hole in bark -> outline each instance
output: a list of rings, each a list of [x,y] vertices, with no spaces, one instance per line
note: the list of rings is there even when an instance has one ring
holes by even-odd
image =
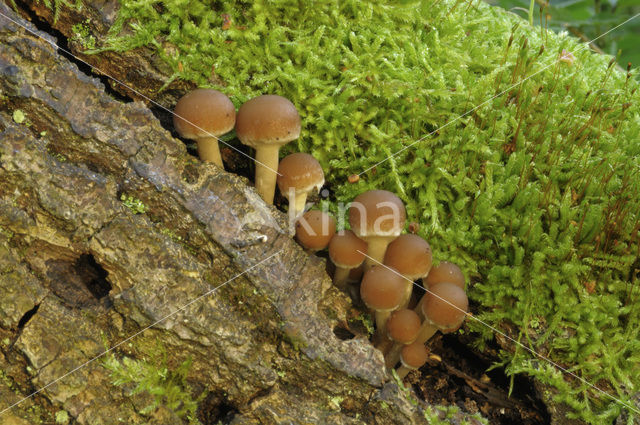
[[[21,329],[28,323],[31,318],[35,315],[39,308],[40,304],[36,304],[33,308],[24,313],[24,314],[20,319],[18,323],[18,328]]]
[[[96,262],[94,257],[90,254],[84,254],[76,262],[75,266],[77,272],[86,278],[85,283],[87,288],[96,299],[100,299],[106,296],[112,288],[111,284],[106,280],[108,273]]]
[[[203,425],[211,425],[226,424],[230,423],[234,415],[239,412],[236,408],[227,403],[223,395],[218,392],[213,392],[208,394],[206,398],[200,403],[198,410],[198,418]]]
[[[179,138],[179,136],[175,130],[173,122],[173,113],[163,108],[153,104],[150,104],[149,107],[152,113],[158,120],[163,128],[164,128],[171,133],[172,137]],[[176,95],[176,99],[181,96]]]
[[[334,327],[333,331],[336,337],[341,340],[350,340],[354,338],[356,336],[351,331],[344,327],[340,325],[339,325],[335,327]]]
[[[48,260],[46,264],[47,266],[47,274],[52,292],[64,301],[68,305],[72,307],[83,307],[98,304],[100,300],[106,297],[113,286],[107,280],[108,273],[96,262],[94,257],[90,254],[83,254],[74,261],[64,260]]]
[[[198,168],[191,164],[187,164],[184,169],[182,173],[182,176],[183,180],[189,184],[194,184],[198,181],[199,175]]]

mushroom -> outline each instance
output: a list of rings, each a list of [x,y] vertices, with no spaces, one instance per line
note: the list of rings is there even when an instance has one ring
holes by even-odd
[[[392,311],[396,310],[400,304],[404,291],[404,279],[394,270],[384,266],[375,266],[365,271],[360,288],[360,295],[362,300],[366,306],[375,312],[376,330],[374,341],[382,341],[384,336],[384,331],[386,322]]]
[[[442,260],[439,265],[432,268],[429,272],[427,276],[423,281],[425,289],[438,283],[447,282],[452,283],[463,289],[465,288],[465,278],[460,268],[456,264]]]
[[[353,232],[368,244],[368,256],[365,262],[365,269],[377,264],[382,263],[387,245],[401,234],[406,220],[406,212],[402,201],[393,193],[383,190],[371,190],[358,195],[351,204],[349,210],[349,222]]]
[[[430,287],[418,306],[420,308],[425,319],[421,327],[418,335],[415,341],[423,344],[428,340],[439,330],[450,331],[461,325],[467,315],[468,305],[468,299],[463,289],[456,285],[451,283],[443,282]]]
[[[252,99],[243,104],[238,111],[236,123],[236,134],[240,141],[256,150],[255,181],[256,188],[261,197],[269,204],[273,203],[278,165],[278,154],[281,146],[299,137],[301,129],[300,117],[293,103],[286,98],[276,95],[263,95]]]
[[[403,346],[412,343],[416,338],[421,326],[421,321],[418,315],[413,310],[403,309],[392,313],[386,324],[387,334],[388,340],[392,341],[393,345],[385,356],[386,360],[386,367],[393,368],[399,360],[400,353]],[[389,344],[382,343],[378,348],[383,348]]]
[[[216,90],[210,89],[197,89],[188,93],[179,99],[174,109],[173,121],[175,129],[180,136],[187,139],[196,140],[199,157],[204,161],[212,162],[223,169],[223,165],[218,144],[218,137],[232,130],[236,120],[236,113],[234,105],[226,95]]]
[[[336,267],[333,278],[334,285],[343,290],[346,289],[348,277],[352,269],[358,268],[364,262],[367,250],[367,244],[356,236],[351,230],[342,230],[333,236],[329,244],[329,256],[331,260]]]
[[[425,288],[428,292],[429,288],[437,284],[447,282],[455,285],[464,290],[465,288],[465,278],[460,268],[456,264],[442,260],[438,266],[431,268],[426,278],[421,279]],[[415,311],[420,315],[422,315],[421,306],[423,300],[426,295],[425,293],[416,306]]]
[[[388,245],[384,258],[384,264],[395,269],[406,278],[406,286],[405,293],[401,308],[406,308],[411,297],[414,280],[426,277],[431,268],[432,260],[432,253],[430,245],[421,237],[413,234],[405,234],[400,236]]]
[[[293,153],[282,159],[278,167],[277,185],[281,193],[289,202],[290,216],[294,218],[299,216],[303,212],[308,195],[314,190],[319,191],[325,182],[324,173],[320,164],[312,155],[305,153]]]
[[[315,252],[326,248],[336,231],[336,223],[334,218],[324,212],[316,210],[312,210],[307,212],[296,221],[296,230],[295,234],[299,244],[309,252]]]
[[[414,343],[404,346],[401,351],[400,360],[402,365],[395,371],[400,379],[404,379],[411,370],[417,370],[425,364],[428,358],[428,351],[424,344],[416,341]]]

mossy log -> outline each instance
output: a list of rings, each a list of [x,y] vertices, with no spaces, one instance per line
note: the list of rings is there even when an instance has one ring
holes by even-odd
[[[144,396],[113,385],[100,357],[107,347],[115,347],[109,355],[148,359],[162,345],[170,368],[190,357],[193,361],[187,380],[196,393],[209,392],[199,411],[218,412],[202,420],[237,424],[316,423],[426,423],[423,405],[409,399],[386,374],[382,356],[363,335],[342,341],[333,333],[336,327],[347,327],[348,300],[330,284],[322,259],[305,254],[288,235],[285,216],[264,203],[245,180],[192,158],[181,141],[172,138],[144,103],[115,101],[97,79],[84,74],[43,39],[54,40],[0,2],[0,11],[21,25],[0,17],[0,336],[0,417],[2,424],[53,423],[56,412],[66,411],[72,424],[183,423],[167,408],[143,414]],[[146,94],[155,95],[158,81],[143,51],[125,57],[92,56],[107,71],[121,77],[136,74],[125,81]],[[82,12],[106,28],[116,2],[83,8]],[[65,15],[58,22],[64,31]]]

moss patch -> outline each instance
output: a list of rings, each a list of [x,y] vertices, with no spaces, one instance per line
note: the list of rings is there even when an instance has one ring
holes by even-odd
[[[91,33],[91,31],[88,25],[89,24],[88,19],[87,21],[73,25],[71,29],[73,33],[71,40],[76,42],[80,44],[84,49],[94,49],[96,46],[96,42],[95,38]]]
[[[532,27],[514,15],[476,1],[370,2],[352,0],[309,3],[283,0],[246,2],[172,2],[124,0],[107,48],[121,51],[149,45],[174,69],[170,81],[179,78],[222,89],[237,105],[261,93],[278,93],[296,103],[303,119],[303,136],[289,149],[311,152],[321,161],[336,196],[331,208],[372,187],[393,190],[406,202],[409,220],[420,224],[420,234],[429,240],[437,258],[458,262],[472,282],[470,295],[480,306],[477,316],[626,403],[639,389],[640,312],[633,308],[639,289],[637,284],[640,196],[639,192],[640,114],[636,80],[615,70],[608,57],[594,55],[565,34],[548,33]],[[577,379],[563,374],[507,340],[504,363],[509,373],[528,373],[560,390],[555,399],[574,408],[572,416],[595,424],[612,422],[625,408]],[[479,343],[494,336],[488,328],[472,321],[468,326],[479,334]],[[558,60],[563,48],[576,57],[572,64]],[[347,176],[364,172],[357,184],[347,184]]]
[[[147,212],[148,208],[142,201],[130,195],[128,196],[123,193],[120,198],[124,206],[128,208],[133,214],[143,214]]]
[[[113,354],[106,355],[101,365],[109,371],[113,385],[119,386],[128,385],[133,386],[130,395],[146,392],[151,395],[153,400],[150,404],[142,409],[140,413],[147,415],[153,412],[161,405],[166,407],[175,413],[178,417],[183,418],[191,424],[201,424],[196,417],[198,403],[206,396],[205,392],[196,398],[193,397],[191,388],[187,382],[187,378],[191,365],[191,359],[184,360],[175,370],[168,368],[166,354],[163,347],[159,345],[159,352],[149,360],[138,360],[127,357],[123,357],[121,361]]]

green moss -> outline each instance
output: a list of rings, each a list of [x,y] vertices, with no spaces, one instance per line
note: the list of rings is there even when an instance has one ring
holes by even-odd
[[[126,194],[122,194],[120,198],[124,206],[128,208],[134,214],[144,214],[149,208],[140,200],[132,196],[127,196]]]
[[[171,238],[174,242],[178,243],[182,243],[182,237],[177,234],[171,229],[164,227],[160,229],[160,233]]]
[[[443,406],[427,407],[423,412],[424,417],[430,425],[448,425],[452,423],[451,419],[455,418],[455,416],[461,413],[459,408],[453,404],[449,406]],[[469,416],[469,419],[463,419],[461,423],[462,425],[481,424],[488,424],[487,420],[477,414]]]
[[[13,238],[14,233],[10,230],[5,228],[2,226],[0,226],[0,235],[2,235],[9,239]]]
[[[50,149],[47,149],[48,153],[59,162],[67,162],[68,160],[68,158],[62,154],[58,152],[56,152]]]
[[[55,423],[58,424],[65,425],[69,423],[70,418],[68,413],[64,410],[61,410],[55,413]]]
[[[374,334],[375,330],[374,324],[372,319],[370,315],[366,313],[362,313],[355,317],[348,320],[351,322],[358,322],[362,324],[368,335],[370,337]]]
[[[330,409],[334,409],[341,410],[341,404],[344,400],[344,397],[340,396],[333,396],[335,397],[330,397],[328,400]]]
[[[395,369],[391,369],[391,374],[399,389],[404,393],[405,397],[409,402],[415,406],[418,406],[418,401],[414,398],[414,394],[413,393],[409,387],[405,387],[403,382],[398,375]]]
[[[291,0],[211,2],[191,0],[188,8],[179,2],[124,0],[106,48],[121,51],[149,45],[175,72],[166,82],[181,78],[204,86],[220,86],[237,105],[261,93],[278,93],[291,99],[299,108],[304,125],[301,138],[283,151],[309,151],[321,161],[338,202],[347,202],[366,189],[383,188],[394,191],[406,202],[409,220],[420,223],[420,233],[429,240],[437,258],[458,262],[472,282],[470,294],[480,307],[477,316],[627,403],[640,388],[640,312],[632,306],[637,294],[639,191],[640,119],[638,85],[634,78],[615,71],[608,57],[594,55],[565,34],[552,34],[530,26],[518,17],[476,1],[439,0],[384,2],[349,0],[306,3]],[[555,399],[574,408],[573,416],[595,424],[612,422],[624,407],[577,380],[568,378],[513,344],[502,356],[509,373],[527,373],[560,390]],[[469,328],[480,336],[479,343],[494,336],[488,328],[470,321]],[[575,54],[573,65],[556,61],[563,48]],[[346,184],[348,176],[366,171],[357,184]]]
[[[13,380],[7,376],[5,372],[1,369],[0,370],[0,382],[2,382],[5,386],[18,394],[20,394],[16,391],[15,386]]]
[[[13,111],[12,118],[15,123],[20,124],[24,123],[26,121],[26,117],[23,111],[19,109],[17,109]]]
[[[77,42],[86,49],[95,49],[96,45],[96,41],[95,37],[91,33],[91,31],[88,25],[89,21],[88,19],[84,22],[78,23],[72,26],[71,29],[73,33],[71,40]]]
[[[445,412],[445,417],[448,417],[448,413],[454,413],[459,410],[454,406],[450,406],[446,408],[438,406],[434,408],[429,406],[423,412],[424,417],[430,425],[445,425],[450,424],[450,421],[445,420],[441,419],[438,410],[442,411],[443,409],[447,409]]]
[[[206,395],[205,391],[195,399],[186,378],[191,367],[191,360],[187,359],[174,369],[168,367],[166,353],[161,345],[158,345],[158,349],[149,360],[126,357],[119,359],[113,354],[106,356],[102,362],[102,366],[109,371],[114,386],[131,385],[134,387],[129,394],[147,393],[152,396],[153,402],[141,410],[141,414],[149,414],[162,405],[173,411],[178,416],[185,419],[191,424],[195,425],[200,423],[196,416],[198,404]]]
[[[54,22],[57,22],[61,8],[64,7],[68,7],[77,10],[81,10],[82,6],[82,0],[76,0],[74,2],[67,0],[51,0],[36,0],[38,3],[43,2],[45,6],[54,11]]]

